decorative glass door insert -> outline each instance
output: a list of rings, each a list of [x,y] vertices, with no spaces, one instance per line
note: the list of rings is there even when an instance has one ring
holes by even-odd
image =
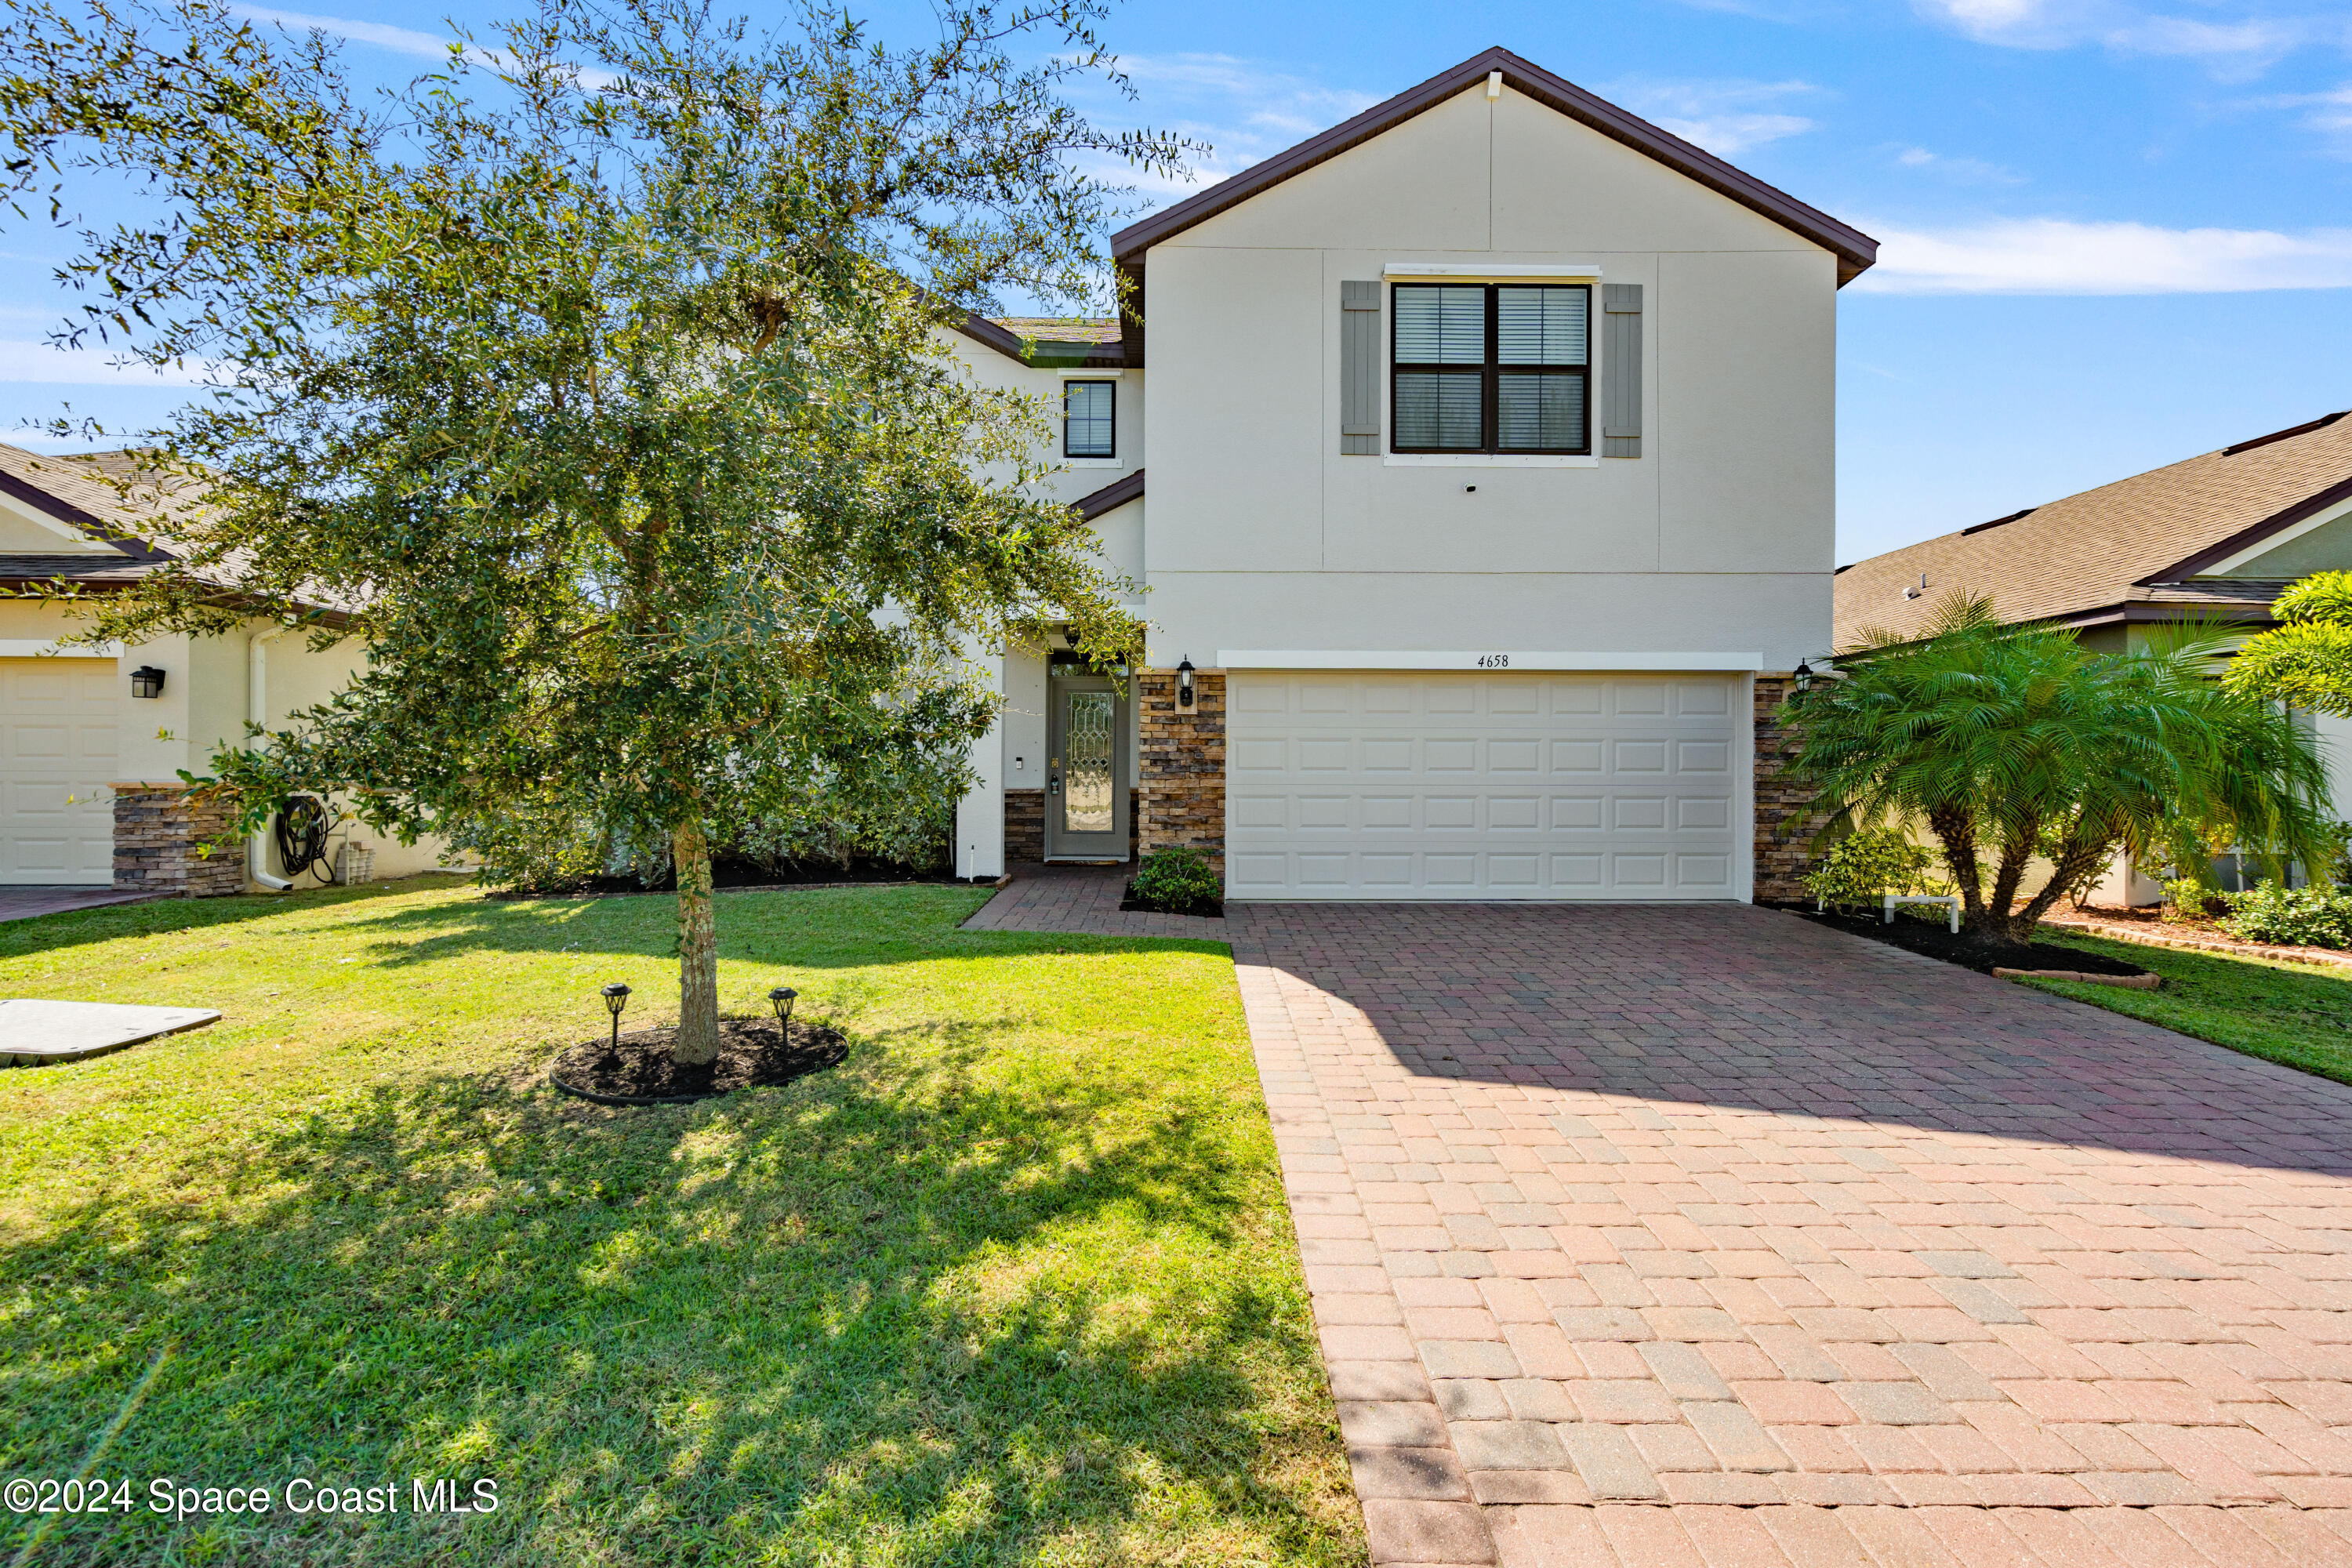
[[[1063,830],[1073,833],[1108,833],[1115,829],[1115,697],[1110,691],[1068,691],[1065,693]]]

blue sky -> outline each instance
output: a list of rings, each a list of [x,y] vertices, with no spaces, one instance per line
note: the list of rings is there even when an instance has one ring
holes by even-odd
[[[1098,121],[1177,129],[1214,146],[1200,166],[1204,182],[1233,173],[1497,42],[1682,134],[1882,240],[1881,265],[1840,297],[1839,560],[1849,561],[2352,405],[2352,9],[2293,0],[1635,0],[1615,5],[1285,5],[1264,0],[1147,0],[1115,12],[1105,30],[1140,96],[1087,95]],[[64,356],[37,345],[58,306],[47,279],[54,237],[21,229],[0,237],[0,369],[8,422],[53,415],[62,402],[126,428],[162,416],[177,393],[110,374],[99,355]],[[499,8],[383,5],[337,15],[267,12],[342,32],[359,74],[389,79],[422,67],[449,15],[480,26]],[[875,13],[886,29],[927,26],[927,8],[888,4]],[[1178,189],[1142,192],[1145,205],[1181,196]]]

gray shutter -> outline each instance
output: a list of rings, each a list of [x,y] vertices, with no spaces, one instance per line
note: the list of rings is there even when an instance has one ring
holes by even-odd
[[[1381,284],[1377,281],[1343,281],[1341,287],[1340,359],[1341,395],[1341,454],[1346,455],[1378,455],[1380,446]]]
[[[1602,337],[1602,456],[1609,458],[1638,458],[1641,454],[1643,396],[1643,285],[1607,283],[1603,285],[1604,323]]]

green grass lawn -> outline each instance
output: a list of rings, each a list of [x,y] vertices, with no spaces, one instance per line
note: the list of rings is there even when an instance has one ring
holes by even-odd
[[[1364,1550],[1230,964],[1222,945],[956,931],[982,894],[940,886],[730,895],[719,900],[722,1003],[745,1015],[780,981],[852,1039],[849,1061],[828,1074],[689,1107],[612,1110],[556,1095],[541,1074],[555,1051],[602,1028],[601,983],[637,987],[634,1023],[675,1016],[670,901],[657,897],[499,904],[435,879],[295,898],[152,904],[0,925],[0,994],[207,1005],[221,1024],[80,1065],[0,1071],[0,1479],[96,1474],[133,1482],[137,1512],[63,1523],[0,1512],[0,1563],[31,1563],[995,1564],[1360,1563]],[[277,1512],[178,1524],[146,1510],[150,1479],[271,1488]],[[397,1489],[403,1512],[346,1519],[286,1512],[286,1481]],[[461,1518],[409,1513],[412,1477],[497,1481],[497,1511]]]
[[[2041,940],[2130,962],[2165,976],[2161,989],[2152,992],[2060,981],[2032,981],[2027,984],[2342,1082],[2352,1083],[2352,971],[2272,962],[2083,937],[2044,927]]]

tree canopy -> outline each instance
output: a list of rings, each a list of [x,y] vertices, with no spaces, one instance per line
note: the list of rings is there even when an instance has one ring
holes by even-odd
[[[1828,834],[1884,824],[1923,826],[1937,839],[1969,931],[1981,942],[2024,942],[2059,897],[2095,878],[2120,850],[2142,858],[2172,855],[2217,834],[2278,865],[2327,855],[2326,769],[2307,731],[2274,705],[2224,687],[2212,673],[2228,639],[2196,632],[2126,653],[2085,649],[2072,628],[2042,624],[2002,625],[1990,600],[1953,597],[1919,640],[1874,633],[1839,656],[1843,678],[1818,680],[1790,700],[1787,716],[1800,741],[1793,773],[1813,783]],[[2040,888],[2025,887],[2038,862],[2048,868]]]
[[[2226,679],[2234,689],[2339,717],[2352,717],[2352,572],[2332,571],[2315,574],[2291,584],[2273,602],[2271,612],[2280,625],[2248,640],[2232,661]]]
[[[953,781],[991,710],[963,656],[1061,624],[1097,660],[1123,657],[1139,631],[1077,517],[1041,497],[1042,407],[959,374],[943,332],[1008,289],[1048,299],[1104,299],[1103,235],[1121,193],[1079,167],[1107,158],[1168,174],[1186,150],[1168,136],[1097,132],[1062,98],[1073,74],[1107,71],[1093,5],[947,5],[934,42],[891,47],[846,16],[808,9],[793,30],[761,37],[689,0],[549,1],[404,88],[370,98],[352,90],[326,35],[287,37],[210,0],[10,0],[0,96],[17,219],[75,229],[79,250],[59,275],[79,298],[59,342],[109,343],[138,362],[213,366],[212,384],[150,438],[153,469],[198,476],[204,500],[167,525],[177,563],[89,607],[92,639],[229,632],[273,621],[365,655],[350,686],[288,728],[216,759],[217,785],[259,813],[291,787],[332,789],[380,827],[491,843],[524,826],[588,820],[670,843],[681,891],[681,1060],[717,1051],[716,964],[709,892],[710,837],[808,794],[901,788],[910,771]],[[128,176],[141,192],[134,220],[105,227],[78,218],[79,193]]]

